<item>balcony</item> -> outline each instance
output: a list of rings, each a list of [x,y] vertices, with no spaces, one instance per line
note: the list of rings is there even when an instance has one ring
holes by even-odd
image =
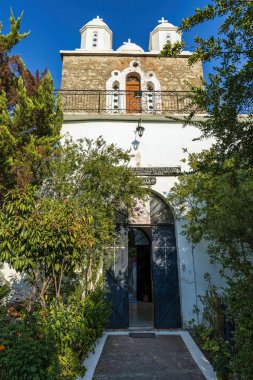
[[[108,91],[102,90],[61,90],[62,102],[64,113],[100,114],[151,114],[155,115],[174,114],[186,114],[191,112],[195,108],[192,103],[190,96],[190,92],[184,91],[130,91],[112,90]]]

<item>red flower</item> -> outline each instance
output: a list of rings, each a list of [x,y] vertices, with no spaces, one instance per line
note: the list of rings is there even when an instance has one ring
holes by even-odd
[[[7,312],[11,317],[16,318],[20,317],[20,313],[12,306],[8,306],[7,311]]]

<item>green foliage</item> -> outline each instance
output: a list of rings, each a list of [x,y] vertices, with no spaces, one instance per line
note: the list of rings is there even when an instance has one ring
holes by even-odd
[[[48,309],[43,309],[21,319],[11,319],[5,313],[0,321],[2,327],[0,331],[0,346],[5,348],[0,353],[0,379],[13,380],[19,379],[20,380],[58,380],[62,379],[67,380],[74,380],[79,376],[83,376],[85,369],[81,364],[88,354],[94,347],[96,340],[102,333],[108,317],[108,306],[105,301],[105,293],[98,287],[96,291],[92,292],[84,299],[78,291],[66,304],[53,301]]]
[[[226,339],[225,328],[226,318],[222,295],[217,290],[216,286],[212,285],[210,277],[206,275],[206,279],[208,282],[208,287],[205,293],[205,295],[200,297],[201,301],[204,306],[203,317],[203,321],[200,325],[196,325],[192,328],[191,333],[194,338],[211,362],[220,380],[224,380],[228,379],[231,372],[230,366],[233,355],[233,349],[231,343]]]
[[[85,253],[92,242],[92,218],[87,214],[87,210],[74,200],[56,200],[49,198],[36,199],[36,192],[31,188],[22,193],[18,192],[13,193],[5,199],[1,212],[1,235],[0,242],[2,259],[10,264],[19,272],[29,274],[32,280],[33,285],[38,286],[41,281],[41,290],[40,297],[44,306],[45,304],[45,293],[52,281],[54,285],[54,291],[55,297],[60,298],[61,286],[64,275],[69,275],[74,271],[80,268],[84,262]]]
[[[164,46],[161,52],[160,53],[161,56],[167,57],[171,57],[175,58],[179,55],[183,48],[185,44],[183,43],[185,42],[177,42],[173,44],[169,41]]]
[[[34,299],[39,298],[42,305],[46,305],[46,294],[53,294],[58,299],[62,298],[64,282],[78,273],[86,285],[87,291],[95,286],[99,280],[105,259],[107,248],[115,237],[116,214],[120,211],[130,209],[134,204],[136,198],[140,199],[146,194],[141,180],[135,176],[128,167],[129,155],[113,145],[107,146],[101,138],[95,142],[87,141],[72,142],[68,140],[65,145],[56,149],[55,154],[50,160],[49,175],[41,188],[28,187],[22,192],[15,190],[6,195],[0,211],[0,247],[2,260],[9,263],[19,272],[28,274],[30,281],[39,296],[33,295]]]
[[[181,30],[186,32],[195,26],[218,17],[220,24],[217,36],[211,35],[205,40],[199,37],[194,38],[197,45],[195,53],[191,57],[189,63],[193,64],[199,60],[215,62],[213,70],[201,88],[192,88],[192,100],[197,109],[184,119],[184,125],[190,124],[199,128],[201,135],[200,139],[212,138],[214,142],[211,148],[198,154],[192,154],[188,156],[189,172],[179,178],[179,182],[173,189],[170,199],[174,203],[180,217],[185,217],[187,221],[184,232],[195,244],[204,239],[209,242],[208,251],[212,261],[221,264],[221,274],[225,277],[228,287],[224,290],[223,297],[226,307],[226,315],[233,324],[235,331],[228,343],[221,335],[221,329],[216,323],[222,315],[216,308],[218,297],[215,289],[205,298],[206,308],[215,319],[210,319],[201,334],[205,348],[212,352],[214,366],[225,376],[237,376],[241,379],[249,380],[253,378],[252,361],[252,310],[253,246],[253,195],[253,123],[252,110],[253,100],[252,96],[253,72],[252,58],[253,54],[253,6],[252,1],[228,0],[215,0],[202,10],[197,8],[194,15],[182,21]],[[209,115],[201,119],[195,117],[198,109],[205,109]]]
[[[248,276],[236,281],[230,279],[228,288],[224,290],[222,294],[218,293],[217,288],[211,284],[209,277],[208,282],[208,288],[204,296],[200,297],[204,306],[203,321],[200,325],[195,325],[190,332],[211,362],[217,372],[219,379],[229,379],[236,375],[241,379],[246,380],[252,379],[253,373],[253,365],[252,361],[253,343],[252,320],[251,312],[253,305],[252,299],[253,294],[252,292],[253,276]],[[227,329],[229,325],[234,327],[230,333]]]
[[[22,189],[29,184],[40,184],[48,173],[49,157],[55,149],[55,144],[59,139],[59,133],[62,121],[62,113],[60,105],[60,100],[54,97],[53,92],[53,83],[50,74],[46,74],[42,80],[37,90],[33,96],[28,96],[22,77],[18,81],[18,103],[14,110],[12,117],[9,117],[5,93],[0,94],[0,105],[2,105],[0,115],[0,144],[2,151],[0,163],[1,167],[0,186],[2,193],[16,186]]]
[[[252,266],[251,261],[253,245],[252,213],[253,207],[253,199],[252,194],[253,188],[252,169],[237,169],[232,160],[226,160],[222,166],[217,160],[214,147],[213,150],[203,152],[199,154],[195,154],[189,155],[189,163],[192,173],[181,178],[179,184],[175,185],[173,194],[170,199],[174,202],[179,214],[186,216],[189,223],[185,228],[185,234],[196,243],[203,239],[210,240],[209,251],[212,260],[221,263],[224,270],[228,269],[235,275],[252,271]],[[220,166],[219,171],[215,171],[218,165]]]
[[[189,156],[189,162],[192,173],[181,177],[179,182],[174,188],[174,192],[171,198],[176,206],[180,215],[184,215],[187,220],[184,232],[195,244],[202,239],[209,241],[208,250],[211,260],[221,265],[221,273],[226,279],[228,286],[224,291],[223,297],[227,307],[226,313],[229,319],[234,323],[235,331],[231,340],[227,342],[218,334],[221,330],[215,320],[219,320],[222,316],[215,306],[219,303],[215,289],[210,291],[205,313],[209,312],[208,321],[212,327],[204,328],[200,335],[203,347],[208,351],[214,366],[221,373],[238,375],[242,379],[249,380],[253,377],[252,362],[252,343],[253,339],[251,327],[253,322],[252,313],[252,290],[253,268],[252,262],[253,236],[252,221],[253,209],[253,173],[252,168],[238,168],[231,158],[222,163],[217,159],[215,146],[211,150]]]
[[[252,41],[253,33],[252,27],[253,17],[253,7],[251,1],[229,0],[216,0],[210,5],[206,6],[203,10],[197,9],[194,15],[182,21],[181,30],[187,31],[196,25],[209,21],[217,17],[222,17],[217,37],[212,34],[206,41],[199,36],[195,38],[197,46],[196,50],[190,59],[190,64],[200,60],[204,62],[218,60],[217,64],[213,67],[213,71],[206,80],[202,89],[193,88],[197,109],[207,109],[208,117],[203,121],[195,121],[195,125],[200,129],[203,137],[216,137],[217,153],[220,160],[224,160],[224,155],[237,160],[237,166],[251,166],[253,162],[252,149],[253,136],[252,119],[252,83],[253,78],[252,73],[253,67],[252,63],[253,47]],[[186,123],[194,122],[194,113],[186,119]],[[247,116],[243,117],[237,116],[246,112]]]
[[[50,350],[50,345],[39,337],[34,326],[18,321],[12,324],[8,324],[1,332],[0,335],[2,344],[5,348],[0,354],[0,364],[1,372],[0,379],[26,380],[30,379],[45,380],[53,379],[47,373],[48,360],[54,355],[52,348]]]
[[[227,380],[232,377],[230,377],[230,362],[232,353],[230,344],[222,338],[217,338],[215,335],[215,330],[211,327],[207,327],[203,325],[195,325],[191,331],[191,335],[204,353],[213,366],[217,374],[218,380]]]
[[[0,27],[0,147],[1,151],[0,164],[0,185],[1,197],[9,190],[17,187],[22,189],[29,184],[42,184],[44,176],[48,174],[49,157],[55,149],[55,145],[59,138],[59,134],[63,117],[59,98],[53,94],[54,89],[52,79],[49,73],[44,73],[41,77],[37,72],[35,77],[26,69],[24,64],[19,57],[15,57],[9,55],[10,50],[22,39],[30,33],[19,33],[22,14],[16,21],[12,13],[10,19],[11,27],[10,33],[6,35],[1,34],[1,24]]]
[[[8,52],[22,39],[28,36],[30,32],[21,34],[19,31],[23,13],[16,19],[15,18],[13,13],[11,12],[10,20],[11,28],[9,34],[5,35],[2,34],[2,24],[0,21],[0,53],[7,52]]]
[[[12,48],[28,35],[30,33],[20,33],[21,19],[22,21],[23,14],[16,19],[11,11],[10,24],[10,32],[4,36],[2,33],[2,25],[0,22],[0,93],[4,90],[7,100],[7,109],[12,113],[17,103],[17,93],[18,79],[22,76],[29,96],[36,92],[40,83],[46,72],[45,70],[41,75],[38,72],[34,75],[26,68],[24,63],[19,55],[10,55]]]
[[[81,363],[86,357],[88,352],[94,349],[94,345],[97,339],[102,333],[109,316],[110,311],[107,304],[104,292],[99,286],[97,289],[84,298],[77,290],[67,305],[59,302],[51,304],[49,308],[45,310],[46,316],[41,322],[43,327],[49,336],[52,335],[55,342],[54,348],[57,353],[60,370],[62,378],[71,380],[79,375],[83,374],[84,369]]]
[[[253,302],[253,277],[252,273],[230,282],[230,286],[226,295],[226,304],[228,305],[227,312],[230,318],[232,319],[235,326],[235,330],[233,336],[233,346],[234,350],[231,362],[231,372],[237,374],[241,380],[249,380],[253,378],[253,363],[252,359],[253,345],[253,320],[252,316]]]

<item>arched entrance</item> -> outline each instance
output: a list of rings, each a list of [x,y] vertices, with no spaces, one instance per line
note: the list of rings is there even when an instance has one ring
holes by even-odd
[[[131,73],[127,75],[126,80],[126,112],[129,113],[140,113],[141,111],[141,89],[140,78],[139,74],[135,73]]]
[[[114,269],[108,272],[109,298],[113,306],[112,313],[108,327],[113,328],[126,328],[130,325],[138,327],[148,327],[152,325],[156,328],[177,328],[181,327],[180,301],[175,230],[173,213],[167,203],[154,193],[148,202],[137,204],[134,211],[125,223],[121,239],[117,247],[117,256],[114,262]],[[134,311],[134,301],[137,306]]]

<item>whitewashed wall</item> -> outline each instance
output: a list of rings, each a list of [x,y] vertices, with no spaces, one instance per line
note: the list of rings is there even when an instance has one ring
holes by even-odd
[[[112,49],[112,39],[110,34],[106,28],[98,26],[94,26],[92,27],[87,27],[81,34],[81,50],[92,51],[92,52],[101,51],[111,51]],[[97,34],[97,48],[93,47],[93,40],[94,32],[98,33]]]
[[[211,141],[207,142],[193,141],[199,135],[197,129],[191,126],[184,128],[181,124],[167,121],[143,121],[142,126],[146,127],[142,138],[136,137],[140,142],[137,152],[132,149],[132,142],[135,138],[135,130],[137,125],[137,121],[107,120],[102,120],[92,121],[88,121],[64,122],[62,130],[62,135],[70,134],[74,139],[85,137],[91,139],[95,139],[100,136],[103,136],[107,143],[113,143],[124,149],[131,149],[131,153],[133,157],[131,161],[131,166],[153,167],[162,166],[176,166],[180,165],[183,171],[187,169],[187,165],[180,161],[186,156],[183,152],[183,148],[187,148],[189,152],[198,152],[210,146]],[[176,220],[176,230],[181,301],[182,319],[185,325],[194,318],[197,322],[198,316],[192,312],[195,304],[201,309],[202,306],[198,296],[204,294],[207,285],[203,275],[207,272],[211,274],[213,282],[220,286],[225,285],[219,275],[219,268],[210,263],[206,248],[207,244],[203,242],[194,247],[181,233],[183,225],[185,221]],[[157,183],[152,187],[155,191],[163,196],[166,196],[177,179],[174,177],[157,177]]]
[[[151,122],[143,121],[141,125],[145,127],[144,135],[140,138],[136,138],[141,142],[137,151],[132,149],[131,153],[135,156],[132,160],[131,165],[135,166],[139,164],[139,166],[172,166],[181,165],[183,171],[188,167],[180,161],[181,159],[188,156],[183,154],[183,148],[187,148],[191,152],[199,152],[205,147],[211,146],[209,144],[198,141],[191,141],[199,135],[195,127],[190,126],[185,128],[181,125],[176,123],[162,122]],[[132,148],[132,143],[135,138],[135,132],[138,122],[138,117],[136,121],[119,121],[109,120],[105,121],[101,120],[97,121],[80,121],[64,122],[62,129],[62,135],[70,134],[75,139],[86,137],[91,139],[95,139],[101,135],[109,143],[113,143],[122,148],[127,150]],[[169,190],[167,184],[166,191]]]

